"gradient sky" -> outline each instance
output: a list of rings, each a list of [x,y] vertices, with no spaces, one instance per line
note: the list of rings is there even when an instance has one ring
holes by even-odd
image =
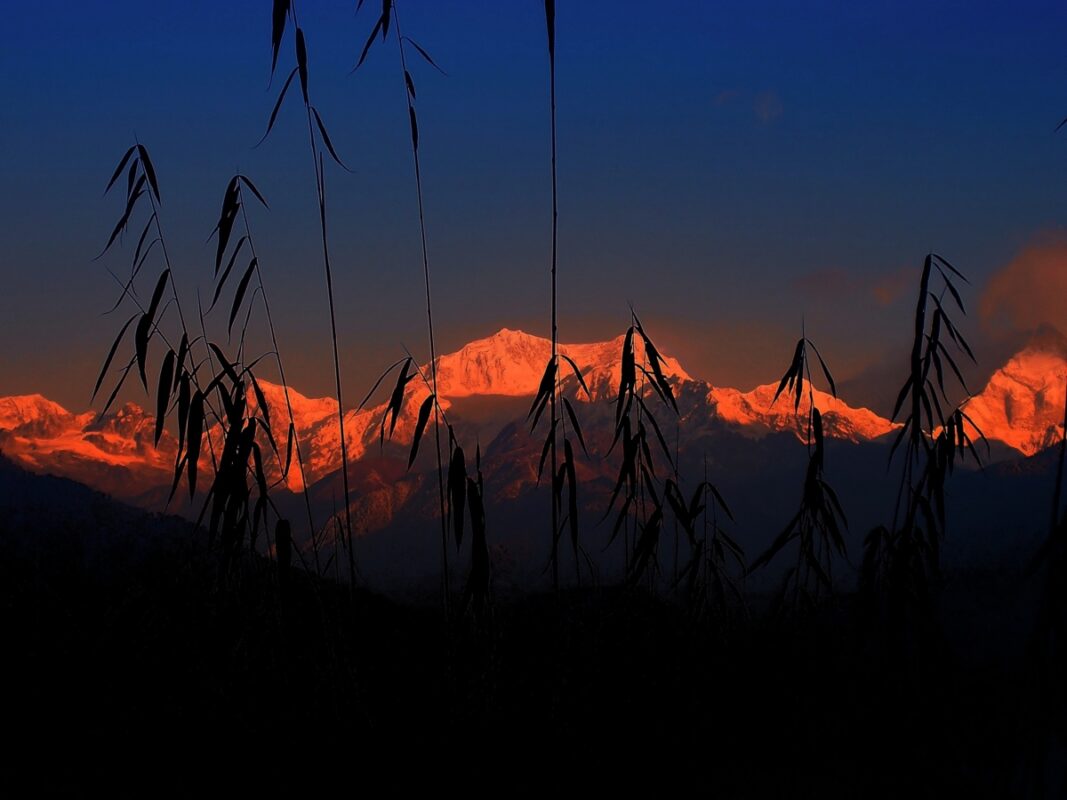
[[[778,377],[803,319],[853,401],[877,405],[886,374],[902,373],[911,291],[925,252],[939,251],[972,277],[971,304],[976,309],[985,287],[1026,247],[1055,235],[1067,215],[1067,134],[1052,131],[1067,112],[1067,8],[1062,3],[904,2],[560,2],[557,13],[559,117],[561,339],[607,339],[623,330],[631,300],[661,345],[701,378],[746,388]],[[7,5],[0,61],[0,275],[0,394],[41,392],[77,410],[86,408],[96,371],[123,316],[100,317],[116,294],[103,264],[127,270],[123,254],[93,263],[118,214],[120,198],[100,195],[112,168],[135,134],[150,147],[160,176],[165,230],[183,289],[209,291],[214,248],[206,244],[228,179],[236,167],[253,177],[273,206],[252,219],[294,385],[312,396],[330,393],[329,344],[312,175],[297,91],[289,97],[271,139],[254,151],[279,86],[268,92],[270,1],[89,3],[40,1]],[[449,75],[415,64],[436,313],[442,352],[504,326],[547,334],[549,215],[547,57],[542,3],[535,0],[400,0],[404,30],[429,50]],[[373,1],[357,17],[354,2],[304,1],[298,5],[308,40],[313,97],[353,174],[330,170],[328,186],[346,387],[353,398],[407,345],[425,357],[418,232],[406,116],[394,42],[376,45],[361,71],[348,75],[374,20]],[[977,313],[964,327],[995,351],[997,339]],[[291,33],[279,61],[293,64]]]

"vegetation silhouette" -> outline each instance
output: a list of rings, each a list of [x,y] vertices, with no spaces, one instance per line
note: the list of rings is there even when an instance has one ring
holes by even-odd
[[[211,300],[188,325],[163,232],[160,182],[147,147],[136,141],[120,158],[104,194],[125,186],[125,200],[101,256],[141,229],[112,310],[131,309],[104,358],[92,395],[112,386],[100,413],[109,411],[133,371],[156,402],[155,445],[172,429],[178,442],[168,507],[183,483],[199,510],[195,525],[148,517],[66,485],[40,483],[0,458],[0,482],[30,496],[49,492],[69,505],[69,519],[42,514],[31,525],[0,503],[0,521],[19,532],[47,528],[48,538],[10,537],[0,562],[5,608],[33,612],[112,668],[130,659],[144,674],[121,671],[129,687],[91,666],[117,716],[114,731],[150,729],[162,737],[130,774],[152,774],[191,729],[206,740],[204,771],[273,746],[284,756],[303,738],[303,757],[349,758],[356,747],[382,771],[412,771],[408,743],[427,759],[430,784],[472,752],[486,755],[485,774],[515,777],[544,767],[514,744],[523,740],[558,743],[565,768],[600,768],[605,781],[641,782],[624,758],[635,752],[653,765],[676,763],[695,774],[710,764],[725,795],[819,793],[825,796],[895,796],[954,791],[980,796],[1057,791],[1055,736],[1062,736],[1064,642],[1067,638],[1067,518],[1061,506],[1062,475],[1067,455],[1067,407],[1047,542],[1029,574],[1005,591],[1000,576],[962,574],[948,587],[941,569],[951,476],[969,458],[980,467],[983,436],[957,395],[969,393],[958,359],[977,360],[954,317],[965,314],[960,270],[933,252],[921,264],[907,375],[895,403],[889,466],[900,470],[891,522],[866,535],[857,591],[840,586],[848,522],[827,470],[827,439],[812,372],[836,399],[837,387],[824,358],[803,330],[773,400],[793,403],[807,457],[799,507],[767,549],[748,564],[732,511],[711,477],[706,454],[700,479],[687,475],[663,431],[682,414],[663,356],[631,306],[611,397],[595,396],[578,364],[559,348],[557,295],[558,247],[555,3],[545,0],[549,66],[551,165],[550,355],[525,420],[532,435],[546,422],[535,473],[550,482],[549,562],[552,592],[499,600],[495,593],[482,444],[464,448],[440,395],[415,88],[407,57],[415,54],[440,71],[428,52],[401,32],[396,1],[384,0],[354,69],[392,32],[398,49],[415,178],[429,358],[425,369],[410,351],[384,371],[355,410],[362,411],[381,387],[393,385],[377,428],[380,448],[418,395],[406,466],[413,470],[433,417],[444,617],[360,589],[326,195],[325,157],[347,170],[310,95],[309,53],[293,0],[273,0],[270,76],[291,27],[296,58],[267,118],[266,141],[295,78],[299,79],[315,176],[320,241],[330,319],[343,503],[323,526],[315,522],[301,440],[248,210],[268,200],[244,173],[229,178],[215,231]],[[990,588],[1015,598],[1036,619],[1025,664],[989,659],[973,669],[952,655],[941,598],[977,598]],[[610,523],[605,550],[622,541],[624,572],[618,585],[602,583],[581,517],[578,451],[592,459],[574,402],[578,395],[612,409],[610,455],[619,461],[601,521]],[[35,714],[75,701],[60,679],[65,640],[16,615],[9,679],[24,680],[44,664],[42,685],[59,686],[56,696],[19,699],[13,717],[36,732]],[[68,554],[73,531],[92,524],[121,535],[99,552],[126,560],[125,571],[101,578]],[[174,682],[172,703],[193,709],[161,716],[182,723],[169,731],[135,700],[137,691],[153,692],[157,673]],[[309,786],[337,775],[292,775],[268,757],[243,787]],[[747,589],[745,581],[793,547],[796,552],[775,599]],[[296,468],[308,530],[301,538],[276,495],[293,481]],[[274,419],[258,371],[268,362],[279,372],[287,420]],[[1032,771],[1013,734],[1041,724],[1043,757]],[[455,593],[449,579],[451,542],[459,559],[468,540],[470,573]],[[673,571],[662,569],[663,533],[672,524],[680,534]],[[134,543],[163,529],[174,533],[167,546],[143,555]],[[250,329],[262,321],[270,351],[249,353]],[[1020,703],[1028,670],[1037,670],[1037,702]],[[565,535],[574,567],[573,587],[560,579]],[[153,614],[176,626],[172,634],[152,637]],[[90,716],[106,707],[89,697]]]

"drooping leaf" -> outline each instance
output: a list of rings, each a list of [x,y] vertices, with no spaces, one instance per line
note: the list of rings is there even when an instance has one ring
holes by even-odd
[[[282,476],[288,477],[289,471],[291,467],[293,453],[296,436],[295,426],[293,422],[290,422],[288,428],[287,442],[286,449],[286,454]]]
[[[135,185],[133,194],[128,199],[127,204],[121,217],[114,227],[104,248],[96,258],[98,259],[104,255],[111,247],[120,234],[125,230],[129,222],[130,217],[136,205],[137,200],[143,195],[144,191],[145,176],[142,174]]]
[[[236,177],[244,186],[248,188],[265,208],[269,209],[269,205],[262,194],[248,177],[242,174],[238,174]]]
[[[585,393],[587,398],[591,400],[591,393],[579,368],[572,358],[559,352],[558,356],[568,363],[572,369],[578,383],[581,388]]]
[[[572,428],[576,435],[584,453],[588,456],[588,451],[584,439],[581,428],[576,415],[568,399],[564,397],[563,404],[566,412],[570,420]]]
[[[294,77],[296,76],[298,69],[294,68],[290,73],[283,86],[279,94],[278,98],[269,118],[267,129],[262,137],[254,147],[257,147],[263,143],[269,135],[274,125],[286,93]]]
[[[250,378],[259,409],[266,423],[268,431],[270,426],[270,410],[267,401],[258,381],[253,373],[249,370],[248,374]]]
[[[280,47],[284,32],[287,17],[290,10],[290,0],[274,0],[273,4],[272,19],[271,44],[272,50],[271,75],[273,76],[276,68]]]
[[[143,314],[138,322],[135,332],[135,352],[138,369],[142,382],[146,391],[148,390],[146,368],[148,347],[151,330],[152,320],[147,314]]]
[[[409,72],[405,68],[404,73],[405,83],[411,100],[416,100],[416,92],[412,77]]]
[[[334,161],[346,171],[351,172],[345,163],[341,160],[334,147],[323,122],[316,108],[312,107],[312,111],[323,141],[329,153]]]
[[[555,390],[556,361],[550,358],[544,372],[536,395],[527,417],[527,421],[533,416],[533,421],[531,425],[531,431],[535,428],[540,417],[551,398]],[[556,421],[553,420],[553,427]]]
[[[397,367],[410,359],[404,358],[395,362],[379,376],[374,385],[361,402],[357,408],[358,411],[364,408],[386,377]]]
[[[809,339],[808,343],[816,354],[821,368],[830,388],[832,396],[835,398],[837,397],[836,390],[836,386],[832,376],[825,362],[820,353],[813,343],[812,344]]]
[[[94,401],[115,355],[119,345],[127,330],[132,323],[139,315],[134,313],[121,328],[110,348],[107,356],[104,362],[92,394],[91,401]]]
[[[170,272],[168,267],[160,274],[153,292],[148,310],[146,314],[150,321],[154,321]]]
[[[419,137],[418,132],[418,127],[416,113],[414,107],[409,105],[408,109],[410,122],[412,144],[414,150],[418,151],[418,141]]]
[[[409,37],[405,36],[404,40],[412,45],[423,59],[429,64],[443,75],[447,76],[447,73],[437,64],[434,61],[424,48]]]
[[[174,381],[174,368],[177,354],[172,350],[168,350],[161,366],[157,391],[156,420],[154,442],[157,447],[163,432],[167,409]]]
[[[104,194],[106,195],[122,173],[137,147],[135,144],[127,150],[117,166],[112,176],[108,182]]]
[[[302,28],[297,27],[296,32],[296,47],[297,67],[300,78],[302,93],[305,105],[309,105],[308,78],[308,62],[306,44]]]
[[[435,400],[435,396],[431,393],[423,402],[419,410],[413,437],[412,445],[408,461],[408,469],[411,468],[416,458],[421,440]]]
[[[404,361],[398,376],[397,382],[391,395],[386,411],[386,415],[383,419],[383,435],[386,416],[389,418],[389,432],[390,438],[395,430],[398,417],[403,406],[404,392],[407,385],[415,375],[409,375],[409,370],[413,363],[413,359],[409,357]]]
[[[137,143],[137,146],[142,166],[152,192],[156,199],[157,203],[161,202],[160,194],[155,170],[147,150],[143,145]]]
[[[379,17],[368,38],[361,52],[361,54],[352,72],[355,72],[362,64],[365,60],[378,32],[382,29],[382,18]]]
[[[228,332],[232,333],[232,327],[244,299],[245,294],[250,281],[255,271],[258,260],[254,257],[250,262],[238,285],[230,312],[228,326]]]
[[[242,250],[243,246],[248,239],[248,236],[242,236],[234,250],[221,276],[217,282],[216,288],[208,312],[213,309],[232,270],[238,256]]]
[[[223,374],[230,379],[231,383],[236,386],[241,382],[234,366],[226,356],[218,345],[212,342],[208,345],[219,361],[223,369]],[[220,378],[216,377],[212,382],[213,387],[220,382]],[[210,392],[210,389],[206,389],[205,392]]]

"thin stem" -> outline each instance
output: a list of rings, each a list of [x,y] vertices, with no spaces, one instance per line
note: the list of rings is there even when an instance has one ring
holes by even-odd
[[[239,184],[240,204],[243,222],[251,253],[256,266],[256,273],[266,318],[285,399],[288,416],[293,429],[294,445],[301,477],[302,487],[317,575],[321,575],[317,536],[314,522],[300,442],[299,432],[296,425],[290,394],[269,302],[247,215],[242,189]]]
[[[344,497],[345,530],[342,539],[347,545],[350,579],[354,587],[356,577],[356,565],[353,546],[353,534],[350,505],[349,465],[344,422],[344,413],[332,273],[328,242],[326,210],[326,193],[322,154],[316,144],[310,101],[305,97],[305,107],[310,149],[316,178],[322,254],[327,287],[336,396],[338,405],[338,417],[342,463],[342,477]],[[295,2],[291,3],[290,10],[295,26],[299,29]]]
[[[555,33],[554,8],[548,18],[549,32],[551,160],[552,217],[551,224],[551,364],[557,368],[556,376],[558,380],[557,280],[558,208],[557,173],[556,83],[555,76]],[[559,533],[559,499],[555,487],[557,469],[556,414],[557,394],[559,387],[558,381],[550,396],[551,427],[549,433],[551,438],[550,453],[552,472],[552,565],[554,590],[559,590],[558,545]]]
[[[421,250],[425,289],[427,326],[430,355],[430,372],[432,389],[435,399],[433,405],[440,515],[441,519],[442,567],[442,586],[445,614],[448,615],[450,596],[448,557],[448,523],[446,510],[443,465],[440,430],[440,416],[438,410],[438,395],[436,355],[432,311],[430,277],[420,158],[416,141],[412,136],[412,147],[421,241]],[[407,83],[408,74],[397,6],[394,1],[392,12],[402,71],[403,88],[410,118],[415,119],[415,113]]]

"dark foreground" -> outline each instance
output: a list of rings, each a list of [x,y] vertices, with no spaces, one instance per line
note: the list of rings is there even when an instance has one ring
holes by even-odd
[[[1025,576],[988,573],[952,577],[940,600],[937,623],[927,641],[904,648],[867,618],[853,597],[843,597],[797,622],[737,609],[712,621],[696,621],[683,606],[639,592],[610,589],[528,596],[496,604],[491,620],[464,619],[446,626],[437,607],[414,608],[295,574],[281,592],[273,563],[252,560],[223,588],[212,556],[183,524],[119,508],[88,491],[8,472],[0,489],[0,603],[4,636],[2,667],[5,729],[13,742],[0,757],[0,791],[139,794],[391,792],[418,790],[505,794],[527,786],[557,791],[677,788],[720,797],[963,797],[1063,796],[1063,675],[1047,681],[1028,652],[1031,594]]]

